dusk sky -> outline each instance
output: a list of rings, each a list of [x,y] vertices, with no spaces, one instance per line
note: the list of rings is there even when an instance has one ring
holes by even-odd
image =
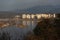
[[[32,7],[40,5],[40,6],[45,5],[52,5],[57,6],[55,5],[60,5],[60,0],[0,0],[0,11],[7,11],[14,10],[18,8],[18,9],[22,9]]]

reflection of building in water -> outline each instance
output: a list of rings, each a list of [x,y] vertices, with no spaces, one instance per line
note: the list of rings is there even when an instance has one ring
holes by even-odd
[[[15,19],[16,26],[21,25],[22,25],[22,20],[19,20],[23,18],[22,17],[21,15],[17,15],[16,14]]]

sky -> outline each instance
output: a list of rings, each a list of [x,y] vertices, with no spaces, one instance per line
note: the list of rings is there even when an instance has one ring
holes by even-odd
[[[18,8],[18,9],[22,9],[32,7],[40,5],[40,6],[45,5],[52,5],[57,6],[55,5],[60,5],[60,0],[0,0],[0,11],[9,11],[14,10]]]

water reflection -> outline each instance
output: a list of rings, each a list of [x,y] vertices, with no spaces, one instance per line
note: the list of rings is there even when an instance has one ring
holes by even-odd
[[[27,29],[26,30],[32,31],[35,27],[37,23],[37,21],[21,21],[24,23],[22,24],[28,27],[26,27]]]

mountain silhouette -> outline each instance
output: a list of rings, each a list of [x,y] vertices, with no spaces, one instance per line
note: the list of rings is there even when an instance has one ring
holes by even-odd
[[[22,13],[21,12],[33,13],[60,13],[60,6],[34,6],[36,7],[32,7],[21,10],[19,9],[14,12]]]

